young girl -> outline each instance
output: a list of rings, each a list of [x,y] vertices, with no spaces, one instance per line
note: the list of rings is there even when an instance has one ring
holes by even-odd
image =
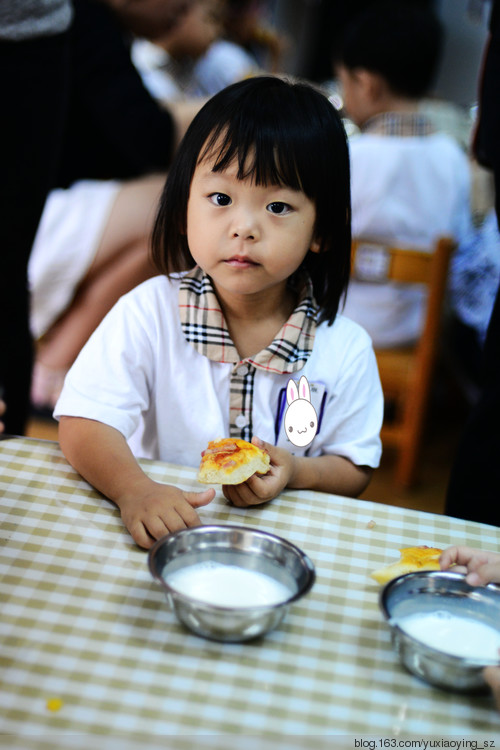
[[[374,354],[367,333],[337,312],[348,282],[350,262],[349,162],[345,133],[336,111],[324,96],[310,86],[270,77],[258,77],[234,84],[213,97],[193,120],[172,166],[161,201],[153,236],[153,258],[163,275],[145,282],[120,300],[93,335],[70,371],[54,415],[60,419],[60,444],[68,460],[93,485],[119,506],[123,521],[138,544],[146,548],[165,533],[200,523],[195,509],[212,501],[214,489],[191,493],[154,482],[144,474],[134,456],[150,457],[195,467],[210,439],[232,436],[254,441],[270,453],[271,471],[265,476],[255,475],[242,485],[224,487],[224,495],[238,507],[262,503],[274,498],[285,488],[306,488],[356,497],[366,486],[382,452],[379,437],[383,401]],[[300,449],[287,440],[283,417],[288,380],[306,377],[318,419],[314,440]]]

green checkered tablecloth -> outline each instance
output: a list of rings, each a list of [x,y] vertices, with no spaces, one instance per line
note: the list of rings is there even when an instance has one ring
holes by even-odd
[[[200,512],[203,521],[253,526],[285,537],[303,549],[316,565],[317,580],[310,594],[293,606],[282,624],[265,638],[244,644],[224,644],[200,639],[181,627],[149,573],[145,552],[137,548],[123,527],[117,509],[79,477],[66,462],[55,442],[11,438],[0,442],[0,734],[54,736],[79,733],[138,737],[162,735],[261,735],[265,737],[372,733],[383,736],[500,734],[500,720],[490,697],[469,697],[440,691],[412,677],[399,664],[378,607],[378,587],[366,573],[398,557],[398,548],[420,544],[443,547],[456,542],[493,550],[500,549],[500,530],[436,515],[306,491],[288,491],[267,506],[243,510],[228,506],[221,494]],[[157,480],[191,489],[198,488],[194,470],[158,462],[143,462],[144,469]]]

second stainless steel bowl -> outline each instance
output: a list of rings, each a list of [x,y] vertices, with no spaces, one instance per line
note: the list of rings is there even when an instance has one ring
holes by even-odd
[[[482,587],[472,587],[465,582],[465,576],[459,573],[435,571],[406,574],[391,581],[381,590],[379,603],[381,610],[391,629],[392,640],[402,664],[412,673],[430,683],[445,689],[461,692],[486,692],[488,688],[482,676],[483,667],[489,664],[500,664],[500,657],[490,659],[475,659],[452,655],[431,647],[411,636],[398,625],[398,618],[417,613],[445,611],[451,614],[474,619],[500,631],[500,588],[492,584]]]

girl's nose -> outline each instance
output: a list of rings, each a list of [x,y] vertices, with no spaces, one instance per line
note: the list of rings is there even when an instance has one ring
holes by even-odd
[[[256,221],[254,219],[249,213],[244,215],[240,215],[236,218],[231,227],[231,236],[235,239],[240,239],[248,241],[256,241],[259,237],[259,232]]]
[[[254,232],[250,230],[240,229],[238,230],[233,232],[232,235],[234,239],[241,238],[247,240],[254,240],[256,239],[255,232]]]

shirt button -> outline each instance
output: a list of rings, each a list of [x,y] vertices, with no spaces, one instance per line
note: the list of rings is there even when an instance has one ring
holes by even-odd
[[[239,376],[244,376],[248,374],[249,369],[247,365],[245,364],[239,365],[236,371]]]
[[[245,427],[248,423],[248,421],[246,417],[242,414],[241,414],[236,417],[235,422],[236,426],[241,429],[241,428]]]

